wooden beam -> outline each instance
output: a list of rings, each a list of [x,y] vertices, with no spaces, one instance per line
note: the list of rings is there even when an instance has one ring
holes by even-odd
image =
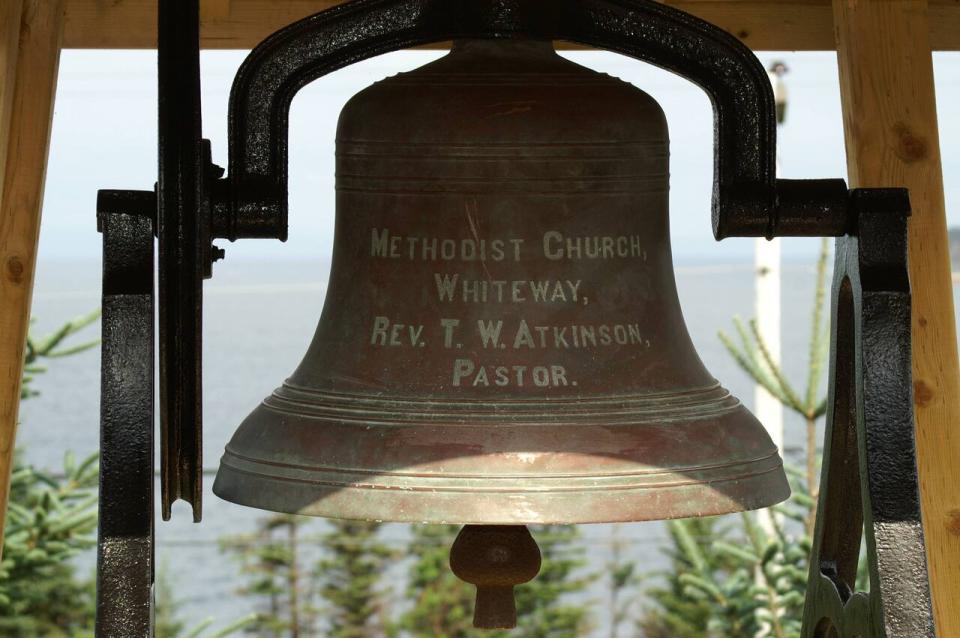
[[[23,0],[0,0],[0,176],[5,175],[10,141],[12,137],[10,128],[12,119],[23,7]],[[9,475],[12,469],[11,457],[17,419],[15,414],[11,417],[6,416],[10,409],[9,402],[19,402],[19,383],[15,388],[11,387],[7,395],[7,388],[0,388],[0,559],[2,561],[4,528],[7,501],[9,492]],[[2,203],[5,180],[0,177],[0,203]],[[6,375],[0,374],[0,379],[6,380]]]
[[[831,50],[835,49],[831,0],[664,0],[669,4],[714,23],[734,34],[755,50]],[[64,37],[65,48],[131,49],[156,48],[156,0],[67,0],[67,18]],[[212,49],[250,49],[271,33],[297,20],[337,4],[336,0],[203,0],[202,47]],[[932,0],[929,39],[936,50],[960,50],[960,0]]]
[[[0,175],[4,174],[6,165],[14,92],[14,87],[19,49],[20,28],[23,0],[0,0]],[[3,180],[0,178],[0,201],[2,201],[3,189]]]
[[[11,123],[13,111],[23,4],[23,0],[0,0],[0,208],[2,206],[6,167],[11,136]],[[19,402],[19,384],[16,384],[16,398],[3,394],[7,388],[0,388],[0,560],[2,560],[6,507],[9,491],[9,475],[12,469],[11,456],[17,420],[15,416],[8,419],[6,415],[10,408],[4,402],[14,401]],[[5,374],[0,379],[6,380]]]
[[[7,125],[0,131],[0,149],[5,150],[2,196],[0,203],[0,542],[4,525],[17,422],[25,343],[29,319],[41,206],[60,51],[64,9],[64,0],[22,0],[22,15],[16,23],[19,48],[12,74],[6,72],[0,89],[4,94],[13,89]],[[4,25],[4,35],[9,37],[11,30]],[[3,49],[9,49],[9,43],[5,41]]]
[[[931,52],[928,35],[928,9],[926,0],[834,0],[834,7],[849,177],[852,187],[909,187],[913,211],[909,227],[909,267],[913,293],[913,366],[919,472],[927,554],[939,638],[960,638],[960,488],[960,363],[958,353]]]
[[[230,8],[231,0],[201,0],[200,7],[200,16],[202,21],[214,21],[229,18],[230,14]]]

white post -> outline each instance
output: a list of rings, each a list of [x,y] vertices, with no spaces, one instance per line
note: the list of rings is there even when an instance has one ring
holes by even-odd
[[[781,254],[780,239],[768,240],[759,237],[755,242],[755,314],[758,330],[764,341],[775,365],[781,365]],[[758,383],[755,388],[755,414],[777,446],[782,457],[784,450],[783,405]],[[777,109],[778,128],[783,123],[786,113],[786,91],[782,78],[787,66],[775,61],[768,72],[773,88]],[[773,533],[775,520],[772,508],[759,515],[759,524],[769,534]],[[777,151],[777,176],[780,172],[779,145]]]
[[[779,239],[767,240],[759,237],[755,245],[755,315],[759,332],[762,336],[774,362],[779,366],[781,359],[781,252]],[[765,428],[782,455],[784,442],[783,405],[761,385],[756,384],[754,396],[755,414]],[[770,521],[765,517],[761,517],[761,523],[769,532]]]
[[[781,362],[781,251],[779,238],[768,240],[759,237],[755,242],[755,314],[758,330],[770,354],[773,364],[779,366]],[[754,394],[754,412],[783,457],[784,451],[783,405],[761,385],[757,383]],[[768,72],[773,88],[777,109],[778,130],[786,117],[786,92],[782,77],[786,70],[786,66],[776,61]],[[779,517],[771,507],[758,513],[758,523],[768,536],[773,536]],[[771,634],[771,626],[764,621],[754,638],[765,638]],[[765,579],[759,570],[755,577],[757,584],[763,586]],[[780,174],[779,149],[778,144],[776,174]]]

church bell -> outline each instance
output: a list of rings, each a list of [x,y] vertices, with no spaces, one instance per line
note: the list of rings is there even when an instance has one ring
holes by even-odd
[[[694,349],[681,314],[674,278],[668,230],[668,135],[664,114],[653,98],[631,85],[561,58],[547,41],[469,40],[456,42],[447,57],[377,83],[351,98],[339,118],[336,157],[337,206],[333,260],[325,305],[312,343],[297,370],[246,418],[227,446],[213,490],[225,500],[274,511],[366,520],[493,525],[635,521],[720,514],[769,506],[790,494],[778,450],[752,414],[709,374]]]
[[[291,377],[247,417],[226,447],[213,490],[228,501],[274,511],[350,519],[464,524],[449,558],[454,573],[477,586],[476,627],[509,628],[517,622],[512,587],[534,577],[540,566],[539,550],[524,525],[538,523],[598,523],[712,515],[770,506],[790,494],[778,451],[757,419],[707,372],[693,347],[682,317],[673,274],[668,221],[668,137],[664,113],[650,96],[628,84],[558,57],[549,41],[456,41],[449,55],[420,69],[376,83],[351,99],[341,114],[336,138],[337,205],[332,266],[322,317],[306,355]]]

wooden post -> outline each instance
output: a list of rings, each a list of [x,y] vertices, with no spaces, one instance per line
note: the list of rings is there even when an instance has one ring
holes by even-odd
[[[4,74],[0,87],[5,103],[8,92],[12,92],[8,118],[0,133],[0,148],[5,158],[0,205],[0,542],[5,518],[19,404],[24,348],[28,325],[48,146],[58,68],[63,19],[63,0],[23,0],[17,32],[19,47],[14,64],[10,63],[10,42],[3,42]],[[21,4],[21,0],[4,0],[0,15],[6,17],[19,11],[6,5]],[[4,36],[10,37],[13,29],[7,24],[2,26]]]
[[[960,459],[960,377],[936,110],[927,0],[833,0],[849,177],[854,187],[909,187],[913,211],[909,229],[909,268],[913,294],[913,366],[919,474],[926,545],[938,637],[960,638]]]
[[[6,170],[8,151],[12,135],[10,129],[13,109],[16,77],[19,52],[20,27],[23,8],[23,0],[0,0],[0,205],[2,205]],[[0,387],[0,559],[2,559],[6,507],[9,490],[9,475],[11,468],[13,441],[16,424],[16,411],[8,423],[6,416],[10,410],[7,402],[19,400],[19,384],[14,388]],[[0,361],[0,382],[7,386],[6,361],[4,357]],[[5,296],[4,279],[0,278],[0,295]],[[0,309],[0,320],[5,327],[8,322]],[[5,349],[0,356],[5,357]],[[5,337],[0,334],[0,341]],[[2,341],[4,347],[7,341]]]
[[[22,0],[0,0],[0,175],[4,175],[5,171],[14,93],[14,87],[19,49],[20,26],[23,4]],[[3,180],[0,180],[0,201],[2,201],[3,189]]]

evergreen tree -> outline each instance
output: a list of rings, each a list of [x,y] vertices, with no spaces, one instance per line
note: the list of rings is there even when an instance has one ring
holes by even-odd
[[[21,386],[21,400],[40,394],[33,389],[32,382],[37,374],[45,372],[47,368],[41,361],[45,359],[56,359],[74,355],[96,347],[100,343],[99,338],[67,346],[61,345],[69,338],[95,322],[100,318],[102,312],[98,309],[62,324],[57,330],[40,338],[30,332],[25,345],[24,370]]]
[[[154,632],[155,638],[180,638],[187,627],[179,615],[181,601],[176,597],[165,565],[161,564],[156,573],[154,588],[154,598],[155,602],[154,615]]]
[[[66,455],[62,474],[56,475],[42,471],[23,461],[19,452],[14,458],[0,572],[0,635],[11,638],[41,638],[92,633],[94,613],[94,585],[91,579],[78,579],[71,558],[95,546],[98,463],[95,454],[78,463],[70,452]],[[97,341],[67,346],[63,345],[67,339],[95,321],[100,316],[98,311],[66,323],[54,332],[41,338],[31,334],[26,343],[25,366],[21,389],[21,400],[38,395],[31,383],[36,375],[45,371],[43,360],[69,356],[94,347]]]
[[[308,521],[304,517],[282,514],[264,519],[253,534],[230,537],[221,541],[222,550],[236,555],[242,566],[241,570],[248,577],[246,585],[239,590],[240,594],[254,599],[254,605],[259,608],[257,617],[244,628],[246,632],[266,638],[303,638],[314,635],[316,620],[315,593],[309,586],[309,579],[303,579],[305,574],[299,536],[301,527]]]
[[[781,517],[774,518],[772,534],[766,532],[757,524],[755,512],[740,514],[740,527],[716,528],[716,519],[686,519],[668,523],[674,549],[672,553],[673,569],[667,576],[667,587],[651,589],[648,593],[657,606],[649,612],[640,625],[645,638],[722,638],[733,635],[799,638],[806,586],[810,539],[803,531],[803,524],[816,504],[807,493],[802,471],[788,467],[794,493],[788,502],[776,508]]]
[[[207,631],[213,623],[213,619],[206,619],[189,630],[180,616],[181,601],[177,599],[165,568],[161,566],[157,572],[155,581],[154,634],[155,638],[225,638],[235,635],[244,628],[254,623],[258,618],[256,614],[250,614],[218,630]]]
[[[69,453],[65,459],[63,476],[54,476],[23,463],[18,454],[12,474],[2,561],[0,565],[0,635],[10,638],[32,638],[59,637],[92,628],[94,613],[94,590],[92,581],[78,579],[71,558],[95,546],[96,513],[97,456],[93,455],[78,464]]]
[[[619,638],[621,626],[625,624],[630,618],[636,598],[634,595],[640,582],[640,578],[636,570],[637,566],[635,562],[626,558],[624,552],[626,545],[621,535],[623,525],[619,523],[614,523],[611,529],[611,557],[606,567],[606,571],[609,582],[609,592],[608,615],[610,625],[609,638]]]
[[[489,632],[473,629],[472,622],[475,592],[474,587],[458,579],[451,571],[449,565],[449,550],[460,528],[452,525],[413,525],[411,529],[412,536],[409,553],[413,560],[408,582],[407,595],[414,605],[401,619],[401,627],[413,638],[498,638],[502,632]]]
[[[511,634],[523,638],[576,638],[587,634],[590,604],[583,595],[589,586],[596,578],[596,574],[583,574],[582,570],[586,565],[584,548],[580,540],[579,528],[571,525],[537,525],[530,528],[540,548],[542,559],[542,566],[539,574],[531,581],[517,587],[518,628]],[[576,594],[582,594],[576,602]]]
[[[666,584],[648,589],[647,594],[655,605],[641,620],[639,625],[644,638],[705,638],[712,613],[712,604],[690,589],[690,577],[701,578],[706,574],[711,579],[725,567],[723,557],[714,553],[712,545],[715,539],[725,534],[718,529],[718,519],[712,518],[667,521],[667,530],[672,543],[664,550],[670,557],[670,567],[665,573]]]
[[[376,539],[380,524],[362,521],[342,520],[331,520],[332,529],[322,537],[322,545],[327,551],[328,557],[317,563],[317,578],[320,584],[319,593],[328,603],[324,616],[329,624],[325,637],[330,638],[377,638],[387,635],[383,615],[383,596],[377,585],[387,561],[391,555],[390,550]]]

